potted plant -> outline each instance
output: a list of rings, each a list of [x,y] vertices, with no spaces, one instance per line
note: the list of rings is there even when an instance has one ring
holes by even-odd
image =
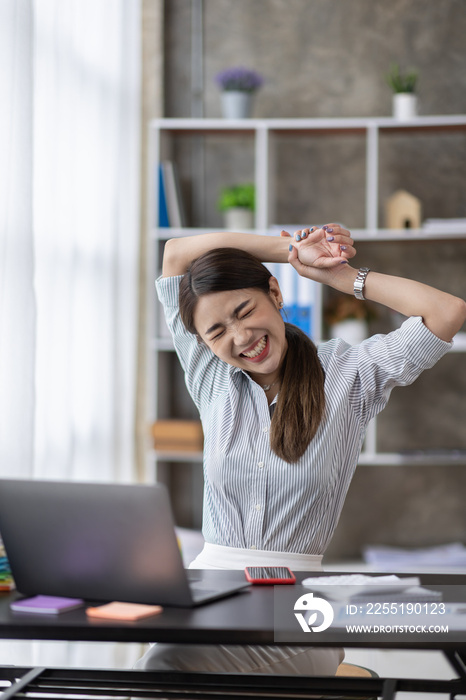
[[[228,230],[247,229],[253,228],[254,222],[255,200],[255,188],[254,184],[248,183],[244,183],[226,187],[221,190],[218,202],[218,209],[224,213],[225,222],[225,226]]]
[[[263,83],[263,78],[255,71],[240,66],[226,69],[220,72],[216,76],[216,81],[222,92],[222,106],[223,116],[227,118],[245,118],[250,116],[252,108],[252,95],[259,89]]]
[[[390,72],[386,77],[389,86],[393,92],[393,115],[396,119],[403,120],[411,119],[417,115],[417,96],[415,92],[418,78],[418,72],[413,69],[402,72],[398,64],[392,64]]]
[[[358,344],[369,336],[369,330],[368,323],[377,316],[374,306],[368,302],[363,302],[350,295],[340,294],[333,294],[324,307],[324,320],[328,328],[329,336],[333,338],[341,338],[352,345]]]

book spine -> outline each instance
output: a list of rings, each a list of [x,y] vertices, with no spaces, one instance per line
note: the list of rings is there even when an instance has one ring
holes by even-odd
[[[171,161],[165,161],[162,163],[163,179],[165,187],[166,198],[168,213],[168,217],[171,227],[180,228],[184,226],[180,198],[180,194],[177,176],[177,174],[174,163]]]
[[[166,194],[166,190],[165,186],[163,168],[161,164],[159,167],[159,176],[158,180],[159,184],[159,217],[158,226],[162,228],[170,226],[168,214]]]

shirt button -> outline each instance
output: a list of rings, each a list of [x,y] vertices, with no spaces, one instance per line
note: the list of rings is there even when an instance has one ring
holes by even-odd
[[[255,550],[257,549],[256,545],[251,545],[250,548],[251,550]]]
[[[257,466],[262,469],[264,467],[264,463],[263,461],[259,461]]]
[[[268,432],[268,427],[266,426],[263,427],[263,432],[266,433]]]
[[[261,510],[261,506],[260,504],[256,504],[255,507],[256,511],[260,511]]]

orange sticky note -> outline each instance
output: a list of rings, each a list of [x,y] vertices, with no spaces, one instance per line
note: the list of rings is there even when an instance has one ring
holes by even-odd
[[[89,617],[96,618],[120,620],[128,620],[126,621],[136,620],[158,614],[162,612],[163,608],[158,605],[151,605],[122,602],[115,601],[110,603],[95,607],[90,607],[86,609],[86,613]]]

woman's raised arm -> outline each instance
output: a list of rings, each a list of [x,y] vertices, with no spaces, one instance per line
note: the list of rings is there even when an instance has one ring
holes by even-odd
[[[163,276],[166,277],[184,274],[192,261],[204,253],[216,248],[229,247],[239,249],[250,253],[256,257],[262,262],[288,262],[289,236],[284,230],[281,235],[277,236],[232,232],[222,232],[208,233],[168,240],[165,246],[163,261]],[[340,235],[341,242],[348,243],[344,253],[338,253],[339,260],[334,260],[331,264],[338,264],[341,259],[351,257],[355,254],[349,232],[342,228]]]
[[[246,251],[258,258],[262,262],[279,262],[286,263],[288,259],[288,251],[289,241],[279,236],[269,236],[245,233],[223,232],[215,232],[180,238],[174,238],[167,241],[164,252],[163,261],[163,276],[166,277],[184,274],[192,261],[204,253],[217,248],[229,247]]]
[[[466,302],[462,299],[419,282],[372,271],[366,277],[364,295],[366,299],[377,302],[406,316],[420,316],[427,327],[437,336],[446,341],[450,341],[466,320]],[[348,265],[332,265],[332,261],[348,232],[337,225],[330,224],[326,231],[319,229],[315,231],[304,230],[287,239],[288,243],[292,242],[289,254],[289,261],[301,275],[328,285],[344,293],[353,294],[354,284],[358,271]]]
[[[421,316],[425,325],[438,337],[446,341],[451,341],[454,335],[459,331],[466,319],[466,302],[462,299],[422,283],[409,279],[382,274],[374,271],[369,273],[366,280],[364,295],[367,299],[380,303],[406,316]],[[356,270],[349,270],[355,278]]]

